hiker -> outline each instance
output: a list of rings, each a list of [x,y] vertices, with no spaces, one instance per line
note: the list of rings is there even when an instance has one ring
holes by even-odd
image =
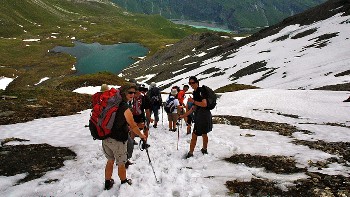
[[[156,128],[159,121],[159,112],[160,108],[162,105],[162,99],[160,89],[157,87],[155,82],[153,82],[150,84],[150,88],[147,94],[149,96],[151,103],[151,114],[154,114],[154,122],[153,127]]]
[[[176,89],[179,94],[180,91],[180,87],[178,86],[173,86],[172,89]],[[176,97],[177,97],[177,96],[176,95]]]
[[[132,108],[133,118],[141,130],[142,128],[145,135],[146,135],[146,139],[148,138],[149,124],[149,123],[154,121],[151,118],[150,111],[150,107],[151,109],[149,97],[143,94],[147,91],[147,88],[146,88],[139,85],[136,89],[136,93],[132,101]],[[135,134],[131,132],[131,138],[133,139],[135,138]],[[136,146],[137,142],[136,144],[134,140],[134,143]]]
[[[190,149],[187,155],[186,154],[186,158],[189,158],[193,156],[194,149],[196,145],[197,139],[198,136],[202,136],[203,140],[203,146],[201,150],[202,154],[208,154],[207,150],[208,142],[208,135],[207,135],[212,129],[212,116],[210,110],[206,108],[207,106],[207,98],[204,97],[205,93],[202,87],[199,87],[199,83],[198,79],[194,76],[189,77],[189,84],[193,89],[193,98],[188,98],[188,101],[193,103],[193,104],[192,108],[183,115],[179,116],[182,118],[194,112],[194,127],[190,144]]]
[[[176,97],[177,93],[178,93],[176,89],[171,89],[171,92],[169,96],[166,100],[166,103],[164,108],[167,113],[169,125],[169,131],[173,131],[174,132],[177,130],[176,125],[178,118],[177,107],[178,109],[179,103],[179,102],[177,98]]]
[[[189,87],[188,85],[184,85],[182,91],[181,89],[178,93],[178,98],[180,105],[185,106],[184,101],[185,97],[185,93],[188,91]]]
[[[109,88],[107,84],[102,84],[99,92],[96,92],[96,93],[92,95],[92,107],[95,106],[99,101],[100,103],[100,97],[102,94],[104,92],[109,90]]]
[[[177,97],[179,101],[181,108],[178,109],[178,114],[181,115],[185,114],[185,113],[186,109],[185,111],[186,105],[184,104],[185,94],[188,91],[189,87],[188,85],[184,85],[182,90],[179,91]],[[184,117],[185,122],[187,122],[187,117]]]
[[[145,104],[147,99],[145,94],[147,90],[144,86],[136,83],[137,90],[136,91],[134,99],[132,101],[128,102],[129,107],[133,113],[133,116],[135,121],[138,125],[145,135],[147,140],[148,136],[149,126],[149,122],[153,121],[152,119],[151,121],[149,109],[146,109],[146,117],[148,117],[145,122],[144,119],[144,115],[140,114],[138,115],[136,111],[135,112],[137,105],[143,113],[145,110],[141,109],[143,104],[144,106]],[[134,145],[138,145],[138,143],[134,140],[136,136],[135,135],[132,131],[130,131],[127,143],[127,162],[125,163],[125,167],[127,170],[129,166],[134,164],[130,160],[132,156],[134,147]],[[141,101],[141,106],[140,104],[136,105],[137,99],[135,101],[135,97],[140,99]]]
[[[121,184],[127,183],[130,185],[132,184],[131,179],[127,179],[126,173],[125,164],[127,160],[127,143],[129,128],[130,127],[133,133],[137,134],[141,139],[145,141],[146,137],[141,131],[134,120],[133,115],[127,103],[127,102],[132,100],[135,94],[136,90],[136,86],[132,84],[126,84],[120,88],[122,99],[123,100],[120,104],[115,117],[113,125],[112,130],[111,136],[106,139],[102,141],[102,145],[103,151],[105,155],[108,160],[105,167],[105,185],[104,189],[107,190],[111,189],[114,183],[114,179],[112,179],[114,161],[118,167],[118,174]]]

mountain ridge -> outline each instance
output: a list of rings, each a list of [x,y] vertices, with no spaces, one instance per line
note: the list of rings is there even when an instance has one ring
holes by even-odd
[[[293,89],[315,89],[338,84],[346,84],[350,82],[346,79],[349,71],[346,66],[350,60],[346,58],[346,53],[349,53],[346,43],[349,43],[349,37],[347,37],[350,5],[349,1],[339,0],[332,0],[295,16],[290,17],[275,25],[264,29],[253,35],[247,38],[237,41],[228,38],[217,45],[215,49],[210,49],[211,46],[205,47],[193,46],[193,50],[184,61],[184,54],[179,54],[173,53],[172,59],[166,58],[162,59],[162,54],[157,54],[156,58],[147,59],[132,66],[134,72],[141,73],[148,77],[144,82],[156,81],[165,88],[169,87],[162,84],[176,84],[181,85],[187,82],[181,78],[181,73],[175,73],[180,76],[174,76],[172,68],[175,68],[184,72],[191,72],[195,75],[199,76],[209,83],[213,83],[219,88],[218,84],[224,86],[233,83],[238,83],[263,87],[269,87]],[[312,76],[311,72],[309,78],[316,77],[308,82],[307,77],[299,73],[298,77],[300,85],[292,80],[288,82],[287,79],[292,76],[286,73],[293,73],[293,67],[298,69],[313,70],[319,72],[319,76]],[[126,69],[123,73],[125,77],[138,77],[130,71]],[[321,79],[323,78],[328,79],[322,84],[311,84],[316,78]],[[225,83],[216,83],[220,78],[221,75],[226,75],[220,81],[228,81]],[[317,71],[317,65],[326,69],[326,71]],[[167,48],[167,53],[172,53],[174,46]],[[270,80],[275,79],[274,85],[267,85]],[[157,61],[157,65],[147,65],[153,61]],[[143,73],[142,68],[151,67]],[[349,86],[345,85],[343,90],[349,90]],[[319,54],[325,54],[320,58],[315,58]],[[332,58],[338,59],[338,63],[333,61]],[[259,46],[259,42],[264,42],[263,46]],[[249,76],[255,78],[247,81]],[[338,53],[343,53],[340,59]],[[285,54],[278,53],[285,50]],[[285,85],[278,85],[278,81]],[[233,64],[230,66],[225,66],[225,64]],[[197,56],[201,53],[205,55]],[[214,83],[213,78],[217,78]],[[323,58],[325,62],[321,62]]]
[[[240,31],[250,29],[260,29],[275,24],[285,18],[294,15],[319,4],[325,2],[325,0],[308,0],[298,1],[264,0],[266,1],[256,0],[242,1],[236,0],[232,1],[222,0],[193,0],[189,1],[175,0],[170,1],[166,0],[159,1],[155,0],[111,0],[115,3],[127,10],[133,12],[148,14],[158,14],[166,18],[171,19],[183,20],[206,21],[209,23],[215,23],[226,26],[233,31]]]

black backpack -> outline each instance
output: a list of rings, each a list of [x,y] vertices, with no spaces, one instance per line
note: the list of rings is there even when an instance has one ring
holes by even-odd
[[[155,87],[154,87],[149,91],[149,95],[148,93],[151,103],[152,106],[161,106],[162,104],[162,100],[159,88]]]
[[[202,87],[204,95],[204,96],[207,100],[207,106],[206,108],[210,110],[214,109],[215,108],[217,103],[216,104],[217,97],[215,93],[212,89],[207,86],[203,85]]]
[[[168,97],[170,98],[166,101],[164,108],[164,109],[166,112],[167,113],[171,113],[175,110],[175,106],[176,107],[174,103],[175,98],[173,95],[172,97]]]

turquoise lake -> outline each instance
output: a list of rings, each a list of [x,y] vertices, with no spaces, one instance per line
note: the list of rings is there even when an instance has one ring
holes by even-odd
[[[102,45],[98,43],[87,44],[80,42],[74,42],[75,46],[73,47],[67,47],[57,46],[51,50],[54,52],[60,52],[69,54],[77,58],[77,62],[75,66],[78,74],[89,74],[96,73],[102,71],[108,71],[114,73],[119,73],[123,69],[137,61],[134,58],[136,57],[142,57],[147,55],[148,49],[137,43],[125,43],[109,45]]]

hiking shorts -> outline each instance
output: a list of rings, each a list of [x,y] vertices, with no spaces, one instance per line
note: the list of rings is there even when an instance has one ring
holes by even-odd
[[[169,113],[167,114],[168,118],[168,121],[172,121],[177,122],[177,120],[179,116],[177,113]]]
[[[196,112],[194,118],[194,130],[193,128],[194,133],[198,136],[203,136],[201,135],[206,134],[212,131],[213,124],[212,123],[212,116],[210,111],[202,108],[197,111]]]
[[[127,142],[121,142],[111,138],[108,138],[102,141],[102,146],[105,157],[109,160],[115,160],[115,162],[116,164],[125,163],[127,162]]]
[[[188,115],[190,116],[187,116],[187,120],[186,125],[191,125],[193,121],[193,119],[192,115]]]
[[[146,119],[144,114],[140,114],[142,115],[134,115],[133,117],[135,122],[138,123],[145,123]]]

